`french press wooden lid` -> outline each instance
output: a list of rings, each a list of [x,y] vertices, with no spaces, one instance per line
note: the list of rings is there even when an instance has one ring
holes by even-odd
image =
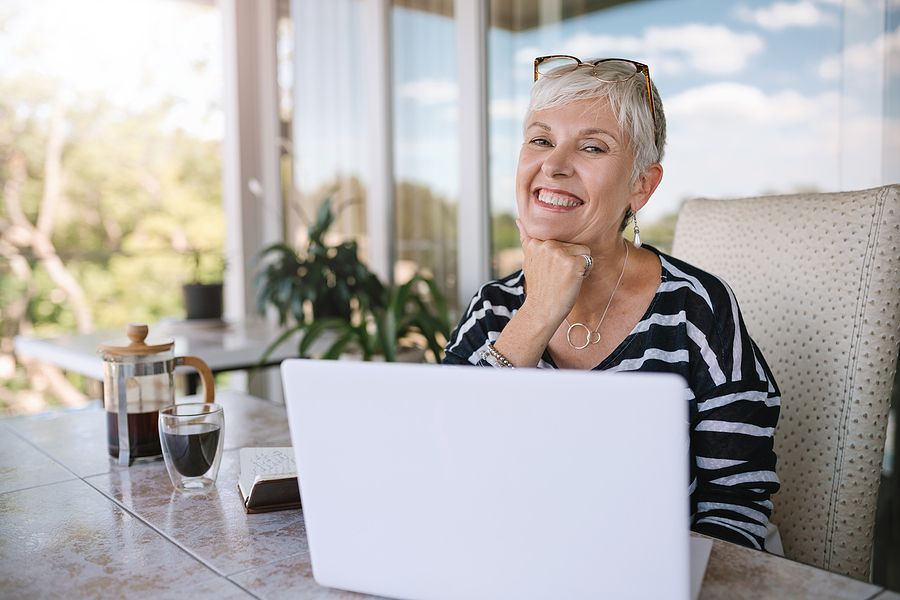
[[[100,351],[109,355],[128,356],[144,356],[156,354],[172,350],[175,344],[174,340],[166,339],[150,340],[150,343],[145,342],[150,328],[145,324],[128,324],[126,330],[127,340],[123,339],[111,341],[100,345]]]

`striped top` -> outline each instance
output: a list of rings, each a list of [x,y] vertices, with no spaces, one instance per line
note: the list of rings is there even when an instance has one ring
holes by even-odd
[[[691,452],[690,483],[691,527],[694,531],[755,548],[762,548],[772,507],[770,497],[780,486],[775,470],[776,457],[773,448],[773,436],[780,409],[780,393],[765,360],[746,330],[733,291],[720,278],[645,246],[658,254],[662,265],[661,283],[645,315],[621,344],[594,370],[670,372],[680,374],[688,383]],[[493,342],[524,302],[524,274],[520,271],[505,278],[485,284],[474,297],[446,347],[444,363],[489,366],[480,356],[487,344]],[[547,349],[537,367],[557,368]]]

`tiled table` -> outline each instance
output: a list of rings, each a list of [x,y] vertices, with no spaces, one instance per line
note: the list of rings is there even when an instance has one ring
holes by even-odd
[[[225,453],[216,489],[206,496],[183,496],[173,491],[162,461],[122,468],[107,456],[105,414],[99,409],[0,421],[0,598],[155,598],[276,599],[281,598],[352,599],[366,596],[319,587],[312,578],[302,510],[246,515],[237,492],[239,447],[290,445],[284,408],[247,395],[222,393],[216,398],[226,409]],[[900,600],[900,596],[882,588],[716,540],[713,547],[700,598],[705,599],[790,598]]]

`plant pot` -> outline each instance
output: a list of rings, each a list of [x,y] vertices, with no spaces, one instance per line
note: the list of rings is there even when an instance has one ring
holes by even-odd
[[[188,320],[203,319],[221,319],[223,307],[223,284],[185,284],[183,286],[184,304]]]

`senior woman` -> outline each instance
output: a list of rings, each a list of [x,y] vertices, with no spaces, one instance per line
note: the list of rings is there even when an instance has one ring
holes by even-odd
[[[520,237],[524,253],[523,270],[483,286],[474,297],[446,347],[444,363],[503,368],[565,368],[610,371],[653,371],[678,373],[687,381],[692,465],[690,488],[693,531],[762,549],[772,508],[769,496],[779,488],[772,437],[779,413],[780,394],[762,354],[748,335],[732,291],[722,280],[641,243],[635,215],[648,201],[661,181],[666,124],[662,104],[646,65],[623,59],[582,60],[560,56],[535,59],[535,82],[525,118],[516,182]],[[635,243],[626,240],[621,233],[634,217]],[[640,414],[633,424],[611,423],[611,427],[631,426],[640,436]]]

